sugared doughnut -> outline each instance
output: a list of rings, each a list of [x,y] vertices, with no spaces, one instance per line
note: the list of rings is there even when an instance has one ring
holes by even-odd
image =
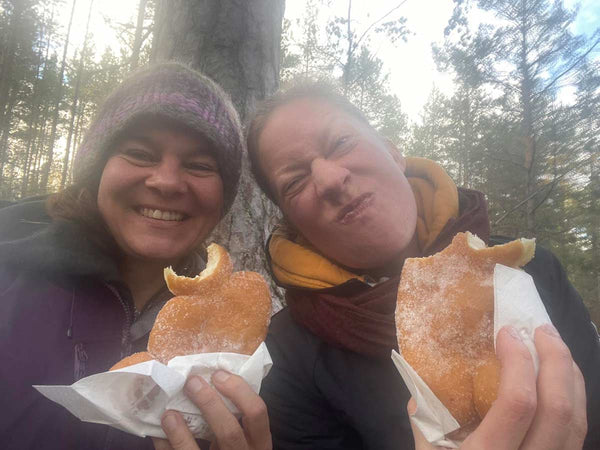
[[[198,275],[192,278],[191,277],[179,276],[170,267],[164,268],[164,276],[168,289],[176,296],[203,295],[207,295],[206,293],[221,289],[225,281],[231,276],[233,267],[229,254],[224,248],[216,244],[211,244],[207,249],[208,261],[205,269]]]
[[[477,236],[467,233],[458,233],[449,246],[441,252],[429,257],[407,259],[403,268],[398,293],[396,321],[399,348],[404,358],[428,385],[463,428],[472,426],[480,421],[496,398],[499,380],[499,364],[494,352],[493,329],[494,300],[493,287],[493,271],[496,263],[516,268],[524,265],[532,259],[535,249],[535,240],[523,239],[488,248]]]
[[[271,311],[271,301],[268,287],[262,276],[254,272],[232,272],[232,263],[226,250],[216,244],[211,244],[208,248],[208,265],[198,276],[191,278],[176,275],[172,268],[166,268],[164,272],[166,283],[171,292],[176,295],[163,306],[150,333],[148,344],[148,352],[153,358],[165,363],[176,356],[214,352],[231,352],[251,355],[265,339]]]
[[[155,359],[150,353],[146,352],[139,352],[131,355],[123,359],[111,367],[109,371],[120,369],[128,366],[137,364]]]

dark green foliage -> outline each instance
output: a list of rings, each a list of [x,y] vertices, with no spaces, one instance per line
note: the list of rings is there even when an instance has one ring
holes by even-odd
[[[443,163],[458,183],[487,192],[494,232],[514,237],[535,236],[539,244],[554,250],[566,266],[573,281],[599,322],[600,316],[600,225],[598,157],[600,75],[598,61],[589,58],[600,41],[600,29],[586,37],[573,35],[570,30],[578,11],[566,9],[560,1],[540,0],[455,0],[455,10],[447,28],[444,45],[433,48],[439,70],[453,74],[456,87],[454,94],[448,98],[435,91],[424,109],[423,124],[413,126],[410,152],[433,158]],[[475,28],[469,24],[469,13],[476,6],[492,15],[492,20]],[[560,101],[561,87],[575,89],[576,99],[565,103]]]
[[[117,31],[130,43],[129,47],[120,49],[118,57],[110,48],[98,57],[93,44],[94,36],[90,32],[84,42],[69,40],[62,81],[60,76],[67,29],[60,28],[56,21],[59,8],[71,10],[73,0],[2,0],[0,7],[0,199],[12,200],[54,191],[69,183],[71,166],[74,152],[90,119],[103,99],[134,65],[131,52],[137,50],[136,63],[143,64],[149,60],[149,32],[154,1],[149,0],[140,2],[145,8],[140,18],[141,28],[140,33],[135,32],[136,25],[120,24]],[[78,0],[75,6],[93,15],[92,2]],[[53,144],[51,143],[53,123],[56,114],[56,130]],[[52,164],[48,167],[50,152],[52,152]],[[46,184],[44,168],[48,168]]]

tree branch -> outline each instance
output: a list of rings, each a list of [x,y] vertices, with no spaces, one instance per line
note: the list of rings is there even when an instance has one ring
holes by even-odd
[[[489,155],[487,157],[493,160],[514,165],[521,169],[523,169],[523,165],[520,163],[507,159],[496,157]]]
[[[528,201],[537,195],[541,192],[548,187],[550,187],[550,191],[554,188],[559,181],[571,172],[587,164],[589,160],[585,159],[579,164],[566,171],[562,174],[554,179],[551,183],[546,184],[532,193],[504,214],[492,224],[494,226],[498,225],[502,220],[525,204]],[[544,198],[536,207],[536,209],[549,197],[549,192]]]
[[[575,67],[592,52],[592,51],[600,42],[600,35],[590,48],[582,55],[572,64],[566,69],[557,76],[547,85],[539,92],[535,96],[539,96],[545,93],[551,87],[561,78]]]
[[[393,8],[380,18],[374,22],[370,24],[360,37],[356,42],[355,47],[359,47],[358,46],[362,40],[375,25],[380,22],[396,10],[400,8],[408,0],[403,0],[403,1]]]

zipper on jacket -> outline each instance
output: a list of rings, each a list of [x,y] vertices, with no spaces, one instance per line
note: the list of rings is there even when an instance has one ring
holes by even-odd
[[[74,380],[77,381],[85,376],[88,357],[87,353],[85,352],[84,343],[79,343],[75,345],[74,351],[75,349],[74,370]]]
[[[133,322],[133,313],[131,308],[128,302],[123,299],[118,290],[113,286],[105,282],[105,286],[115,295],[121,304],[124,310],[126,317],[125,324],[122,331],[121,342],[121,359],[129,355],[131,351],[130,332],[130,328]]]
[[[74,309],[75,299],[75,289],[72,289],[72,301],[70,311],[70,317],[69,326],[67,330],[67,337],[68,339],[72,339],[73,327]]]

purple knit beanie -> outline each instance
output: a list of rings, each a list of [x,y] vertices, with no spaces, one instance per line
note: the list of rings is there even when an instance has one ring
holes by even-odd
[[[75,157],[73,170],[75,182],[96,176],[101,173],[108,158],[108,154],[116,138],[143,116],[160,116],[171,119],[200,133],[209,139],[215,146],[214,156],[218,164],[223,183],[224,195],[224,214],[228,211],[236,195],[241,169],[241,160],[245,145],[239,118],[228,96],[217,84],[198,72],[178,63],[162,63],[134,73],[112,92],[99,110],[89,127]]]

